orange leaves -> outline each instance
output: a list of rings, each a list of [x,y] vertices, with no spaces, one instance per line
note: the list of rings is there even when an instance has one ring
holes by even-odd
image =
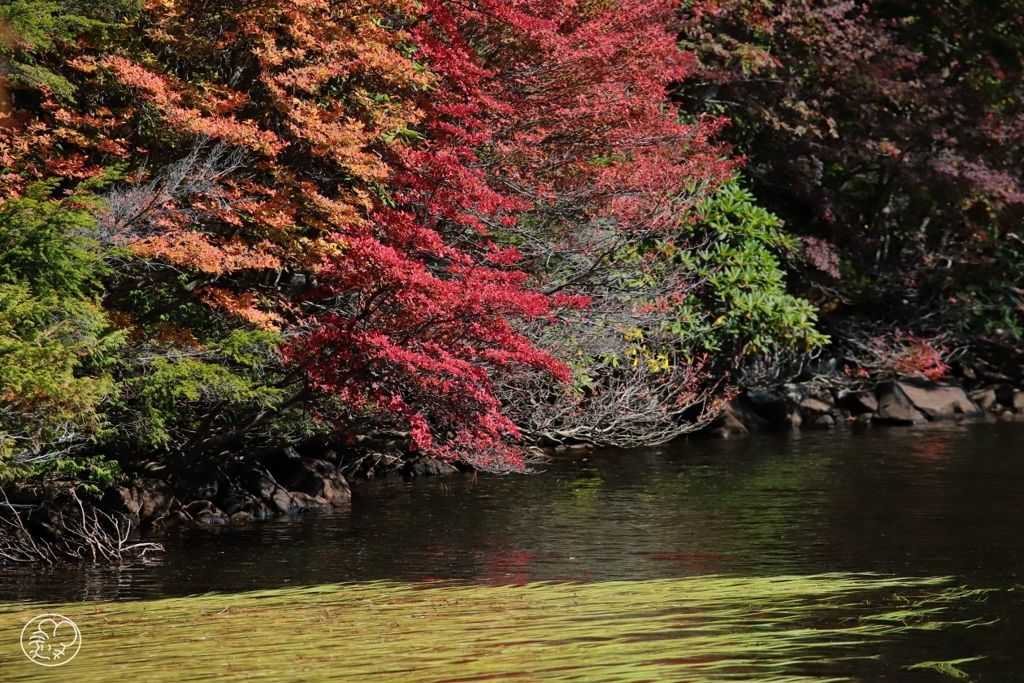
[[[281,264],[280,259],[269,253],[270,245],[266,243],[251,247],[236,239],[218,244],[205,234],[173,230],[163,234],[149,237],[132,242],[131,247],[136,256],[143,259],[159,259],[186,270],[216,275],[225,275],[244,270],[277,269]]]
[[[362,121],[347,120],[341,107],[337,106],[326,108],[310,102],[298,102],[291,107],[288,126],[293,134],[307,143],[312,154],[332,162],[339,168],[362,180],[377,181],[385,179],[389,174],[389,169],[378,156],[365,150],[370,140]]]
[[[385,29],[373,17],[388,11],[386,4],[347,4],[342,11],[320,2],[293,2],[283,4],[282,13],[288,18],[276,29],[259,29],[259,47],[253,51],[263,67],[261,79],[291,133],[311,154],[364,181],[381,181],[391,172],[372,148],[392,131],[408,129],[419,121],[421,113],[412,103],[415,94],[430,87],[433,80],[397,49],[405,37],[401,32]]]
[[[276,368],[315,409],[386,413],[410,424],[421,447],[431,444],[430,432],[459,434],[463,445],[486,450],[516,432],[492,390],[491,371],[524,365],[563,380],[569,371],[519,333],[520,322],[549,315],[549,297],[530,288],[522,264],[530,255],[494,244],[497,226],[514,227],[520,215],[548,203],[553,219],[661,217],[662,195],[689,182],[683,171],[700,166],[698,152],[717,153],[701,127],[678,124],[662,109],[666,86],[684,66],[659,13],[634,0],[583,15],[572,0],[454,3],[443,0],[278,0],[213,7],[201,0],[148,0],[137,24],[124,26],[118,42],[61,53],[83,95],[76,104],[44,109],[46,153],[7,146],[0,130],[0,152],[70,175],[83,173],[112,154],[130,158],[130,181],[108,192],[109,210],[99,223],[104,240],[130,249],[135,258],[119,260],[105,302],[128,312],[144,341],[185,347],[237,328],[284,330],[286,367]],[[196,301],[220,314],[196,325]],[[558,303],[586,308],[586,298],[566,294]],[[702,180],[722,170],[708,167]]]
[[[173,87],[169,78],[155,74],[127,59],[113,55],[105,58],[101,64],[112,71],[121,83],[143,94],[146,100],[165,115],[169,124],[179,132],[197,136],[218,139],[262,154],[273,155],[281,152],[287,146],[273,131],[261,130],[258,125],[252,122],[238,120],[232,116],[218,115],[218,111],[231,111],[247,99],[244,95],[230,93],[225,96],[216,96],[206,92],[203,103],[207,116],[200,108],[183,105],[185,98],[179,90]]]
[[[101,171],[98,167],[89,165],[86,157],[82,154],[75,154],[65,158],[55,157],[46,160],[46,165],[47,171],[51,174],[62,177],[77,179],[79,180],[96,176]]]
[[[230,314],[240,317],[259,329],[270,331],[279,331],[283,322],[282,317],[276,313],[260,310],[257,296],[250,292],[238,293],[222,288],[208,287],[201,292],[201,298],[213,307],[221,309]]]

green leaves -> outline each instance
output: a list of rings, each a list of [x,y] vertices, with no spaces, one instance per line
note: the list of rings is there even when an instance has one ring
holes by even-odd
[[[678,339],[681,346],[696,351],[723,352],[731,348],[743,354],[766,353],[787,349],[808,350],[828,343],[828,338],[815,329],[816,313],[810,302],[787,293],[784,272],[777,254],[796,250],[796,240],[780,232],[781,224],[777,217],[755,204],[752,196],[735,178],[699,204],[688,220],[686,234],[691,243],[707,245],[696,250],[676,249],[672,252],[677,263],[697,276],[701,281],[694,294],[676,306],[663,323],[670,336]]]
[[[51,443],[87,442],[103,423],[97,407],[116,390],[108,369],[109,357],[123,341],[123,335],[110,332],[108,320],[95,298],[100,288],[99,278],[107,271],[98,245],[91,235],[93,223],[90,213],[100,207],[97,197],[85,191],[59,200],[50,197],[57,184],[52,182],[32,184],[22,198],[0,202],[0,406],[0,478],[5,477],[5,462],[15,455],[25,458],[45,458]]]
[[[140,3],[135,0],[96,1],[92,0],[3,0],[0,4],[0,62],[5,68],[5,75],[13,84],[43,89],[62,100],[74,101],[75,86],[43,60],[43,55],[60,43],[69,44],[78,41],[86,34],[102,31],[123,20],[138,13]]]
[[[107,271],[92,233],[95,223],[92,213],[100,208],[100,201],[92,194],[79,194],[60,200],[50,198],[58,185],[56,179],[31,185],[21,199],[10,199],[0,204],[0,282],[10,283],[25,282],[37,296],[57,295],[82,299],[93,296],[100,290],[99,279]]]
[[[135,436],[141,443],[154,448],[180,448],[183,444],[176,433],[193,417],[190,406],[201,404],[205,406],[218,405],[221,412],[250,407],[271,407],[279,401],[283,392],[265,384],[260,376],[248,376],[219,363],[214,353],[194,357],[180,355],[155,358],[141,367],[138,374],[125,379],[125,397],[130,400],[126,410],[135,417]]]

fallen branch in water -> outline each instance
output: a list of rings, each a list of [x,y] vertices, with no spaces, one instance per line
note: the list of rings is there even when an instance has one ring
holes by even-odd
[[[0,490],[3,500],[0,504],[0,562],[60,564],[67,562],[94,562],[117,563],[130,556],[142,556],[148,552],[164,550],[160,544],[147,542],[129,542],[132,532],[132,524],[128,517],[119,513],[109,513],[80,498],[76,490],[72,488],[62,491],[43,503],[36,505],[24,505],[12,504],[4,491]]]

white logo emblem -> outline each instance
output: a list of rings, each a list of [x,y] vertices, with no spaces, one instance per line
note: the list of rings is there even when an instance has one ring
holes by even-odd
[[[21,647],[26,656],[32,661],[43,666],[53,667],[65,664],[76,656],[81,646],[81,634],[76,624],[66,617],[59,614],[47,613],[35,617],[26,624],[21,633]]]

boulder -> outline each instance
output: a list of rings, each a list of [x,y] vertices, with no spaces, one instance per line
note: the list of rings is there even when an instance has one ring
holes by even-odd
[[[228,514],[218,508],[210,500],[198,500],[190,503],[183,508],[184,512],[188,514],[192,521],[203,524],[226,524],[229,520]]]
[[[328,509],[333,506],[327,499],[300,492],[293,491],[291,494],[302,510],[319,509]]]
[[[877,390],[878,402],[878,410],[872,421],[894,424],[918,424],[926,422],[927,418],[912,403],[898,383],[892,382],[881,385]]]
[[[747,396],[744,394],[733,399],[726,404],[724,413],[730,416],[744,428],[744,432],[749,431],[761,430],[770,428],[771,424],[754,410]]]
[[[788,384],[768,390],[748,393],[747,397],[751,410],[772,426],[780,428],[798,428],[802,426],[826,426],[834,424],[837,411],[831,392],[808,383]]]
[[[982,411],[968,396],[961,386],[951,383],[938,383],[922,378],[900,380],[896,384],[917,410],[931,420],[948,419],[965,416],[977,417],[983,415]]]
[[[187,472],[176,476],[172,481],[173,488],[179,500],[187,502],[205,500],[210,501],[217,500],[229,486],[228,479],[223,472],[218,469],[209,469],[196,472]]]
[[[176,524],[192,522],[192,519],[182,508],[174,512],[165,519],[166,522],[171,522]]]
[[[837,405],[847,410],[853,415],[859,415],[867,413],[875,413],[878,409],[878,400],[874,391],[857,391],[855,392],[843,390],[838,396]]]
[[[427,457],[420,457],[406,462],[403,467],[403,475],[407,477],[432,476],[454,473],[458,471],[455,467],[436,459]]]
[[[137,524],[139,520],[138,515],[140,505],[133,495],[131,490],[126,486],[115,486],[107,489],[101,502],[101,506],[108,511],[122,514],[129,518],[132,522]]]
[[[233,523],[244,523],[253,521],[255,519],[253,515],[248,512],[244,511],[239,511],[229,516],[230,522]]]
[[[1012,407],[1019,413],[1024,412],[1024,392],[1018,389],[1014,390]]]
[[[799,405],[802,415],[832,415],[835,410],[835,404],[831,401],[826,401],[814,396],[808,396],[801,399]]]
[[[336,466],[327,461],[308,458],[288,458],[275,460],[270,466],[271,472],[284,487],[292,492],[302,493],[324,499],[334,505],[343,505],[351,500],[350,487],[344,476]]]
[[[835,424],[836,405],[830,391],[814,389],[808,386],[799,388],[801,393],[798,404],[804,428],[832,428]]]
[[[241,476],[240,483],[245,490],[257,497],[272,511],[285,514],[293,514],[302,510],[300,504],[285,487],[278,484],[268,472],[258,469],[250,469]]]
[[[744,424],[728,411],[724,411],[711,425],[708,433],[719,438],[741,437],[747,435],[749,431]]]
[[[835,427],[835,418],[830,414],[824,413],[814,415],[809,419],[805,420],[803,423],[803,428],[818,428],[829,429]]]
[[[975,390],[970,393],[970,397],[975,404],[983,411],[993,411],[998,409],[998,403],[996,391],[993,387],[986,388]]]
[[[256,519],[265,519],[271,515],[269,508],[257,497],[245,490],[233,488],[220,501],[220,508],[235,521],[235,514],[243,512]]]
[[[180,506],[169,483],[163,480],[138,477],[124,486],[113,487],[107,491],[101,504],[108,510],[124,514],[132,521],[145,525],[152,525],[167,517]]]
[[[783,388],[774,388],[762,391],[748,392],[747,398],[753,411],[764,420],[773,428],[797,428],[801,425],[802,419],[798,403],[790,398],[787,391]]]
[[[139,505],[138,515],[142,524],[152,524],[166,517],[180,506],[169,483],[158,479],[136,478],[131,483],[131,489],[134,496]]]

